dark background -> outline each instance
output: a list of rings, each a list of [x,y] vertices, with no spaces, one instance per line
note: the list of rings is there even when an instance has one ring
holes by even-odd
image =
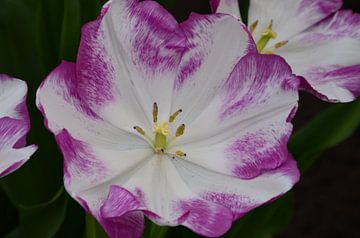
[[[277,238],[344,238],[355,238],[360,237],[360,132],[359,128],[356,133],[351,138],[334,148],[326,152],[307,173],[302,175],[302,180],[295,186],[295,210],[293,219],[289,225]],[[328,103],[322,102],[310,95],[303,93],[300,98],[300,108],[294,123],[296,128],[303,126],[321,110],[328,107]],[[178,10],[172,13],[180,20],[184,20],[191,11],[206,13],[211,11],[207,0],[184,0],[174,2],[179,6],[173,8]],[[360,0],[344,0],[343,9],[351,9],[356,12],[360,12]]]

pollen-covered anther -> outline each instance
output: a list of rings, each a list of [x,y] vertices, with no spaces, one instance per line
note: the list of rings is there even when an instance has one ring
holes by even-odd
[[[154,102],[153,105],[153,113],[152,111],[153,117],[153,122],[156,123],[157,123],[158,117],[158,107],[156,102]]]
[[[181,157],[186,157],[187,154],[184,152],[179,150],[175,152],[176,156]]]
[[[169,121],[170,123],[174,122],[174,121],[178,115],[182,112],[182,109],[180,109],[178,110],[169,117]]]
[[[144,130],[140,127],[138,126],[134,126],[133,129],[137,131],[137,132],[143,136],[147,135],[146,134]]]
[[[286,45],[288,42],[288,40],[284,41],[283,41],[276,43],[274,47],[277,49],[282,47]]]
[[[176,131],[176,137],[179,137],[183,135],[185,131],[185,124],[183,124],[179,126]]]
[[[259,22],[257,19],[256,21],[251,24],[249,28],[249,31],[252,33],[255,31]]]

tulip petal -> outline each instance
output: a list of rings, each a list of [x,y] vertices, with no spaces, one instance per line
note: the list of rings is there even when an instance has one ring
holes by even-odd
[[[129,129],[136,125],[145,128],[150,128],[152,120],[151,115],[153,102],[157,102],[160,109],[159,118],[168,117],[170,108],[173,85],[180,60],[184,49],[183,44],[186,39],[181,32],[175,19],[160,5],[154,1],[116,0],[107,5],[103,15],[93,22],[89,23],[84,27],[77,62],[78,88],[79,94],[83,95],[85,101],[104,118],[121,128]]]
[[[27,147],[19,148],[15,145],[25,137],[29,129],[29,125],[20,120],[7,117],[0,118],[0,178],[12,172],[20,167],[29,159],[32,154],[36,151],[37,147],[33,145]]]
[[[188,50],[184,53],[181,64],[173,95],[172,112],[183,108],[183,113],[178,117],[178,121],[188,124],[198,116],[206,106],[211,99],[217,94],[219,87],[227,80],[238,61],[247,53],[256,52],[255,45],[250,34],[247,30],[245,26],[236,19],[230,16],[221,14],[205,15],[192,14],[188,20],[180,25],[187,37],[187,45]]]
[[[348,102],[353,100],[360,95],[360,61],[358,53],[360,50],[360,15],[349,11],[340,11],[332,16],[292,39],[287,45],[277,51],[277,53],[286,58],[286,59],[292,67],[295,73],[304,77],[309,85],[305,84],[306,89],[314,93],[321,98],[326,100],[338,102]]]
[[[210,5],[214,13],[220,13],[229,14],[234,16],[240,19],[241,18],[240,13],[239,3],[238,0],[210,0]]]
[[[172,144],[171,148],[185,150],[192,162],[221,173],[230,174],[242,178],[249,178],[256,177],[264,171],[274,169],[278,167],[291,157],[287,150],[287,143],[293,127],[290,122],[297,107],[299,79],[291,73],[290,68],[281,57],[270,55],[250,54],[242,58],[217,96],[212,99],[194,122],[188,125],[186,133]]]
[[[305,30],[321,20],[322,20],[340,8],[342,4],[342,0],[265,0],[251,0],[248,17],[249,17],[248,22],[251,24],[258,20],[258,24],[254,32],[255,41],[259,39],[263,30],[265,30],[269,24],[272,19],[273,21],[273,29],[277,34],[276,41],[283,41],[291,39],[291,37]]]
[[[0,178],[12,172],[20,167],[29,159],[32,154],[36,151],[37,147],[33,145],[32,146],[24,147],[26,144],[26,135],[30,128],[29,119],[26,104],[26,100],[27,86],[23,81],[0,74]]]
[[[193,192],[205,200],[225,207],[232,211],[233,216],[231,220],[236,220],[251,210],[270,201],[277,198],[285,193],[292,188],[295,183],[299,180],[299,173],[295,161],[290,159],[276,169],[267,172],[253,179],[241,179],[231,176],[218,173],[192,163],[190,156],[188,160],[176,159],[174,163],[176,168],[184,181]],[[226,222],[222,217],[222,222]]]

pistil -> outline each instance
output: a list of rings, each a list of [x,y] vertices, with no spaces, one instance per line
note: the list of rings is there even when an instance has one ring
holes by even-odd
[[[268,43],[271,39],[275,39],[277,36],[277,34],[272,30],[273,22],[271,19],[269,26],[262,32],[261,37],[258,41],[256,45],[259,52],[262,52]]]

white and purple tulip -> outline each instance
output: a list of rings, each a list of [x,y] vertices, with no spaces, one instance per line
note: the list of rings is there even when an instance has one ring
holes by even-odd
[[[296,163],[287,150],[287,142],[292,131],[291,120],[297,108],[299,79],[293,75],[290,68],[280,56],[257,54],[255,44],[245,26],[232,16],[221,14],[204,15],[192,14],[188,20],[180,24],[155,1],[113,0],[104,10],[98,19],[84,26],[76,64],[64,62],[49,75],[38,90],[37,103],[45,118],[46,125],[54,134],[64,156],[64,176],[65,186],[70,195],[100,222],[110,236],[121,238],[140,237],[144,227],[144,214],[157,224],[171,226],[184,225],[202,236],[217,237],[225,233],[234,221],[253,209],[278,197],[290,190],[300,177]]]
[[[313,93],[322,99],[334,102],[347,102],[352,101],[360,95],[360,15],[349,10],[339,10],[342,4],[342,0],[250,0],[250,7],[248,16],[249,28],[252,32],[260,53],[275,53],[285,58],[295,73],[304,77],[303,88]],[[234,13],[235,9],[238,11],[237,0],[211,0],[213,10],[238,16],[240,12]]]
[[[26,83],[18,79],[12,78],[6,75],[0,74],[0,178],[14,171],[23,165],[37,149],[37,147],[33,145],[26,147],[26,135],[30,128],[30,124],[26,104],[26,100],[27,88]]]

